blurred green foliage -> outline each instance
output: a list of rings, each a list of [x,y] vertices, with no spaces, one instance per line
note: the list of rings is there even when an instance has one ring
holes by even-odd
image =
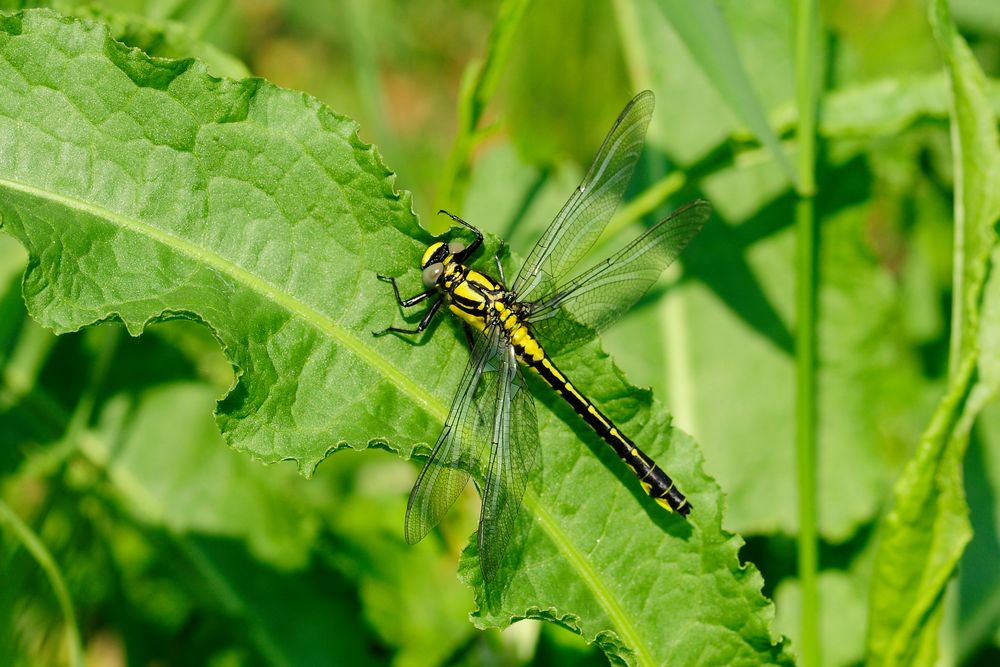
[[[477,630],[465,619],[476,603],[454,573],[479,508],[471,492],[436,537],[409,548],[402,539],[402,516],[416,467],[389,454],[346,451],[326,459],[307,482],[288,463],[264,467],[225,446],[212,417],[213,400],[228,390],[235,376],[212,335],[190,322],[158,323],[134,340],[115,322],[56,337],[27,317],[19,285],[28,257],[12,238],[0,234],[0,498],[12,516],[0,528],[0,665],[66,664],[73,652],[60,585],[73,609],[87,665],[200,664],[605,665],[602,653],[556,623],[521,622],[502,632]],[[604,338],[606,348],[634,384],[649,386],[705,451],[705,467],[727,495],[724,525],[747,539],[741,555],[763,573],[763,593],[776,601],[776,631],[797,640],[800,608],[793,539],[797,529],[794,463],[794,195],[786,172],[745,126],[656,0],[531,3],[514,29],[513,46],[470,146],[468,182],[457,213],[509,241],[522,257],[573,187],[606,127],[631,93],[647,86],[658,95],[657,113],[633,194],[670,179],[669,198],[640,219],[619,219],[621,242],[676,204],[700,195],[711,200],[718,213],[673,273]],[[819,440],[820,624],[825,666],[863,662],[879,520],[891,505],[892,485],[911,456],[946,386],[951,322],[955,167],[949,141],[949,89],[923,1],[836,0],[820,5],[827,60],[819,124]],[[157,57],[199,57],[217,76],[259,75],[289,89],[306,91],[361,124],[361,138],[376,145],[429,230],[437,232],[441,174],[456,136],[458,98],[470,62],[484,57],[501,2],[121,0],[89,4],[0,0],[2,10],[41,5],[108,23],[116,37]],[[994,403],[974,421],[964,472],[973,535],[947,596],[938,650],[944,664],[995,665],[1000,655],[1000,414]],[[719,1],[741,65],[787,149],[793,150],[793,8],[783,0]],[[951,12],[985,75],[988,103],[1000,110],[1000,4],[954,0]],[[21,536],[34,535],[54,566],[46,569]]]

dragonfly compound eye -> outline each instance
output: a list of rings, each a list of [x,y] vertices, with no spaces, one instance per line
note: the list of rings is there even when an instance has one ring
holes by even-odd
[[[436,285],[443,271],[443,264],[439,262],[436,262],[425,267],[422,272],[422,278],[425,286],[432,287]]]
[[[453,241],[448,243],[448,252],[452,255],[456,255],[460,253],[466,249],[466,245],[460,241]]]

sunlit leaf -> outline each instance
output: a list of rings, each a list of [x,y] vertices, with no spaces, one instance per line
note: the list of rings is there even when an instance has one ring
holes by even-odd
[[[218,407],[217,420],[228,443],[264,461],[294,460],[306,475],[336,448],[382,446],[408,456],[437,435],[467,350],[460,333],[443,322],[421,343],[371,336],[371,331],[401,317],[378,272],[399,276],[406,292],[419,288],[417,261],[427,241],[374,149],[357,140],[354,124],[310,98],[258,80],[215,80],[195,61],[152,60],[111,40],[104,28],[36,11],[0,18],[0,146],[0,207],[5,229],[25,244],[33,258],[24,283],[30,314],[60,333],[117,317],[136,335],[152,321],[178,316],[195,319],[209,326],[237,370],[237,383]],[[621,662],[640,664],[701,664],[710,652],[727,664],[789,663],[787,651],[770,630],[771,604],[760,595],[760,575],[738,561],[739,538],[722,530],[720,489],[701,470],[701,458],[692,440],[671,428],[665,411],[625,382],[600,349],[592,345],[559,363],[671,473],[697,507],[689,522],[663,512],[644,495],[624,468],[550,392],[539,391],[546,460],[526,504],[524,548],[509,550],[496,590],[480,588],[480,622],[503,626],[518,616],[537,615],[569,625]]]

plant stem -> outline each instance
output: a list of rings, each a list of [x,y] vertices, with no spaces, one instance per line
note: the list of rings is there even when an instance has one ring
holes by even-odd
[[[684,173],[677,171],[673,171],[660,178],[620,208],[611,219],[591,251],[596,255],[606,254],[602,250],[625,229],[663,206],[667,199],[686,185],[688,179]]]
[[[471,156],[479,136],[479,125],[484,112],[496,89],[513,47],[513,37],[532,0],[502,0],[489,39],[489,44],[483,61],[470,63],[464,75],[459,95],[458,126],[456,138],[443,171],[438,201],[439,207],[451,210],[460,210],[464,199],[471,166]]]
[[[365,119],[372,125],[373,131],[369,139],[378,143],[382,154],[398,159],[399,154],[391,124],[385,111],[388,107],[385,101],[378,71],[378,60],[371,31],[372,20],[370,3],[353,0],[348,0],[340,6],[348,28],[345,32],[354,77]]]
[[[817,553],[816,452],[816,388],[815,365],[816,333],[815,321],[816,307],[814,199],[804,196],[797,201],[796,211],[798,238],[796,362],[796,457],[799,519],[798,540],[798,566],[802,597],[802,625],[801,629],[802,663],[805,667],[819,666],[818,614],[819,610],[817,583],[818,558]]]
[[[817,247],[815,209],[815,167],[819,29],[816,16],[816,0],[798,0],[796,16],[796,82],[798,107],[797,142],[797,187],[798,201],[796,207],[797,244],[796,317],[796,457],[799,517],[798,540],[798,565],[802,599],[801,638],[801,664],[805,667],[818,667],[820,663],[816,475],[816,391]]]
[[[69,664],[75,667],[83,667],[83,651],[77,622],[70,597],[59,567],[39,537],[4,501],[0,498],[0,525],[6,525],[31,555],[41,568],[50,582],[65,620],[65,634],[69,655]]]

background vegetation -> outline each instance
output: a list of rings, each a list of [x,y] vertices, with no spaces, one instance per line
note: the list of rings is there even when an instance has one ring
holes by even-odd
[[[0,16],[0,316],[0,664],[392,664],[396,665],[751,664],[996,664],[1000,655],[1000,452],[998,280],[992,274],[1000,200],[996,114],[1000,99],[1000,6],[978,0],[688,3],[668,0],[445,2],[119,0],[93,4],[0,2],[10,12],[41,4],[59,10]],[[659,104],[629,202],[596,252],[603,254],[683,202],[702,195],[717,213],[674,272],[602,340],[560,363],[690,491],[697,509],[690,527],[657,513],[591,437],[539,390],[545,464],[526,505],[525,550],[511,556],[500,592],[482,588],[468,543],[479,510],[471,491],[435,536],[412,548],[402,541],[402,516],[419,457],[434,438],[466,354],[460,333],[443,321],[422,344],[370,340],[366,332],[402,317],[373,273],[391,272],[415,291],[423,230],[444,231],[434,211],[445,206],[510,243],[515,264],[566,199],[620,107],[642,87],[654,90]],[[203,61],[206,69],[143,55]]]

